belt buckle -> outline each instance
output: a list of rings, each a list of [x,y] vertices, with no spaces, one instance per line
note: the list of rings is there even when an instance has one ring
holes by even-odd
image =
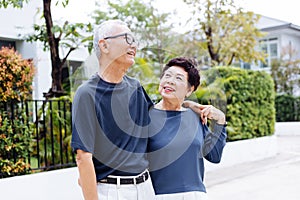
[[[142,176],[143,178],[143,182],[147,181],[146,180],[146,175],[145,172]]]
[[[102,179],[98,182],[105,183],[109,182],[108,181],[107,179]]]
[[[137,177],[137,179],[140,178],[142,178],[143,181],[141,182],[145,182],[146,180],[146,176],[148,172],[144,172],[141,176]]]

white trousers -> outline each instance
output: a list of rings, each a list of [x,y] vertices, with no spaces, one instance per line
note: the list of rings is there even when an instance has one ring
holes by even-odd
[[[194,191],[190,192],[186,192],[178,193],[166,194],[156,195],[156,200],[208,200],[208,197],[206,193],[197,191]]]
[[[150,176],[145,182],[138,184],[126,184],[118,185],[116,184],[98,183],[97,187],[98,193],[98,199],[101,200],[155,200],[155,195]],[[132,176],[126,176],[126,178],[130,178]],[[118,176],[114,176],[112,177],[116,177]]]

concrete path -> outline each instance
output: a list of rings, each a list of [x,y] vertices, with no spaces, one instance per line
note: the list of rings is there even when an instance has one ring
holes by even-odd
[[[209,200],[300,200],[300,136],[277,136],[278,148],[278,154],[274,157],[259,161],[240,164],[231,167],[209,171],[205,175],[205,182],[207,189]]]

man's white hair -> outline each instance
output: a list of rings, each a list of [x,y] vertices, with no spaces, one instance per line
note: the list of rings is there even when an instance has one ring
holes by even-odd
[[[93,45],[95,53],[98,59],[100,59],[101,55],[101,53],[100,49],[98,45],[99,40],[104,38],[111,35],[109,34],[112,34],[113,30],[114,29],[116,25],[128,26],[126,23],[120,20],[107,20],[94,28],[94,32]]]

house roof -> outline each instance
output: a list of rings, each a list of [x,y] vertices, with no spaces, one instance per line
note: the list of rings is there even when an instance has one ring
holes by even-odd
[[[260,30],[265,31],[272,31],[286,29],[291,29],[296,31],[300,31],[300,26],[292,24],[293,23],[288,23],[280,25],[276,26],[263,28]]]
[[[261,15],[261,17],[257,25],[257,26],[261,31],[266,32],[275,32],[279,31],[282,33],[292,34],[295,35],[299,36],[300,34],[300,26],[282,20],[276,19],[269,17]]]

